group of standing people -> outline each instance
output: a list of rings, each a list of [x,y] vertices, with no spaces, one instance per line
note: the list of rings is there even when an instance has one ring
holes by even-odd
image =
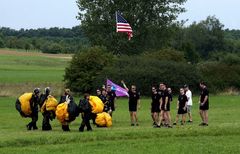
[[[169,87],[164,83],[160,83],[158,89],[156,86],[152,86],[152,94],[151,111],[151,115],[153,122],[153,127],[155,128],[159,128],[163,126],[168,128],[172,128],[172,122],[171,117],[170,110],[171,102],[173,101],[172,94],[172,89]],[[188,85],[185,84],[184,86],[179,89],[179,95],[177,101],[177,113],[175,121],[173,125],[177,125],[179,120],[180,115],[181,117],[181,125],[184,125],[186,122],[186,116],[188,115],[189,120],[188,121],[189,123],[193,123],[192,112],[191,113],[193,102],[192,97],[192,93]],[[121,81],[123,85],[124,88],[128,91],[129,97],[129,109],[131,125],[132,126],[136,125],[137,127],[139,124],[138,122],[137,111],[140,107],[140,94],[137,90],[135,84],[134,86],[133,84],[129,90],[124,81]],[[199,125],[200,126],[208,126],[208,120],[209,98],[209,93],[206,85],[204,82],[200,82],[199,86],[200,86],[201,91],[199,99],[199,111],[202,121]]]

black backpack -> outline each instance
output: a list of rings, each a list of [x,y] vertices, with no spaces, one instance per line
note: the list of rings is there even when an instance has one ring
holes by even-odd
[[[80,100],[79,104],[79,108],[80,112],[92,111],[91,110],[91,106],[88,100],[84,99],[82,100]]]

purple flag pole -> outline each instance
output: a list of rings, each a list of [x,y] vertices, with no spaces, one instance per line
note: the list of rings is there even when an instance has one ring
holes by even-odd
[[[107,79],[107,85],[110,85],[115,92],[117,97],[122,97],[126,96],[129,97],[129,95],[127,91],[127,90],[116,84],[111,81],[112,80]]]

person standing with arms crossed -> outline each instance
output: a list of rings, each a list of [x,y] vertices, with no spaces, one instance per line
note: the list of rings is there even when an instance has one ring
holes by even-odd
[[[200,85],[201,91],[199,99],[200,108],[199,106],[200,111],[200,115],[202,120],[202,123],[198,125],[201,126],[208,126],[208,118],[209,102],[209,92],[205,83],[203,82],[201,82]]]
[[[124,81],[122,80],[121,82],[126,90],[128,91],[129,97],[129,110],[131,122],[131,126],[137,125],[136,126],[140,125],[138,123],[137,111],[140,107],[140,94],[141,93],[137,92],[136,86],[134,85],[131,86],[131,90],[128,89]]]

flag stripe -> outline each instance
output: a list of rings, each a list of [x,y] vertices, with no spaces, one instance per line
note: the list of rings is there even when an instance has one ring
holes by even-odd
[[[133,32],[131,27],[129,23],[128,24],[127,20],[124,19],[120,14],[116,12],[116,23],[117,21],[116,27],[116,31],[119,32],[127,33],[129,40],[130,40],[132,36],[133,38],[132,32]]]

